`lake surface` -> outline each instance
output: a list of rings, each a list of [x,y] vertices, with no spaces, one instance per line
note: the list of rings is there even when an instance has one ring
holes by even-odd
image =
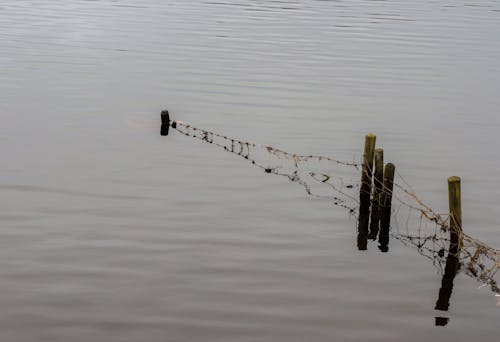
[[[172,118],[224,134],[302,154],[326,155],[342,160],[360,160],[364,135],[374,131],[386,157],[435,211],[447,213],[447,176],[462,176],[464,231],[494,247],[500,247],[497,211],[500,198],[500,159],[498,155],[500,120],[500,1],[388,1],[156,0],[34,1],[4,0],[0,2],[0,199],[0,341],[431,341],[498,341],[500,310],[493,292],[461,272],[456,276],[448,313],[434,310],[443,274],[415,249],[393,240],[388,253],[380,253],[374,241],[365,252],[356,249],[356,222],[344,208],[306,194],[301,186],[268,174],[230,153],[172,131],[168,137],[159,136],[160,110],[169,109]],[[435,326],[435,316],[449,318],[447,326]]]

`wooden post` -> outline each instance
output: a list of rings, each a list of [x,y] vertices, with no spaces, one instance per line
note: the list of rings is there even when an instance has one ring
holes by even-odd
[[[167,136],[169,131],[170,121],[169,112],[166,110],[165,110],[161,112],[161,119],[162,123],[161,126],[161,130],[160,134],[163,136]]]
[[[365,138],[365,142],[363,159],[361,180],[360,193],[360,202],[357,245],[359,250],[367,250],[367,242],[369,219],[370,214],[371,192],[373,168],[374,152],[375,148],[376,136],[373,134],[367,134]]]
[[[460,177],[453,176],[448,178],[449,209],[450,220],[450,249],[449,253],[456,255],[459,251],[459,248],[461,244],[460,237],[462,233],[462,221],[461,198],[461,181]]]
[[[374,184],[372,204],[371,218],[370,223],[370,232],[368,238],[374,240],[376,239],[378,234],[379,228],[380,216],[381,202],[381,198],[383,186],[383,149],[378,148],[375,149],[374,174]]]
[[[389,163],[385,166],[384,175],[382,201],[382,209],[380,227],[379,242],[380,246],[379,247],[382,252],[388,252],[389,236],[391,214],[391,207],[393,188],[394,177],[395,171],[395,167],[393,163]]]
[[[449,210],[450,216],[450,245],[445,267],[445,271],[442,278],[441,287],[439,291],[439,296],[435,306],[435,310],[448,311],[451,296],[453,288],[453,284],[459,265],[459,255],[462,243],[461,238],[462,233],[461,198],[461,182],[460,178],[456,176],[448,177]]]

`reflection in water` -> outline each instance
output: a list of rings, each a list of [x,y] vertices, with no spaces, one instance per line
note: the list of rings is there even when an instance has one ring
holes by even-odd
[[[379,234],[379,248],[381,252],[385,252],[384,253],[389,251],[389,226],[385,225],[381,227]]]
[[[461,250],[462,242],[461,240],[462,230],[461,206],[451,192],[450,197],[450,232],[450,240],[448,254],[446,261],[444,274],[442,278],[441,287],[439,291],[439,296],[435,306],[435,310],[448,311],[451,296],[453,288],[453,282],[460,265],[458,258]],[[449,183],[450,189],[459,193],[460,179],[455,179],[454,183]],[[454,184],[458,184],[458,188],[453,188]]]
[[[441,287],[439,291],[439,296],[435,306],[436,310],[444,311],[448,311],[450,303],[450,299],[453,289],[453,282],[457,272],[459,268],[459,261],[455,254],[450,251],[447,258],[445,269],[445,271],[442,278]],[[442,324],[438,324],[438,321],[436,319],[436,325],[444,325]]]
[[[448,324],[449,320],[449,318],[445,317],[435,317],[435,325],[438,326],[446,326]]]

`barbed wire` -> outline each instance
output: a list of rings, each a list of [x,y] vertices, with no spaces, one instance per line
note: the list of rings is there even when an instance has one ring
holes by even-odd
[[[333,204],[347,209],[351,216],[357,217],[359,208],[360,182],[362,170],[361,163],[341,161],[327,156],[294,154],[271,146],[261,145],[237,139],[193,126],[179,121],[170,121],[170,126],[179,133],[219,147],[228,152],[237,155],[266,172],[287,178],[291,182],[301,185],[308,195],[328,200]],[[404,244],[416,248],[419,253],[430,259],[442,274],[446,258],[445,254],[450,244],[450,231],[458,235],[460,245],[456,256],[459,260],[465,274],[490,287],[493,292],[500,293],[495,277],[500,266],[500,249],[494,248],[453,227],[450,223],[450,216],[446,213],[438,213],[422,200],[397,171],[392,196],[391,236]],[[383,184],[378,184],[376,179],[374,183],[386,191]]]

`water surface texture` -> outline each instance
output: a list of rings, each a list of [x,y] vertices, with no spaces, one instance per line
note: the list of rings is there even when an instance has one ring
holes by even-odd
[[[167,138],[160,135],[160,110],[168,108],[173,118],[225,134],[298,153],[324,155],[347,161],[360,160],[364,135],[374,131],[388,161],[392,161],[408,182],[436,211],[447,213],[447,176],[462,176],[464,231],[493,246],[500,247],[498,216],[500,161],[498,155],[500,120],[500,0],[399,1],[145,0],[46,1],[2,0],[0,4],[0,331],[0,341],[275,341],[446,341],[498,341],[500,307],[491,291],[462,273],[457,274],[448,312],[434,310],[443,274],[415,249],[393,240],[388,253],[381,253],[373,243],[363,252],[356,249],[356,222],[344,208],[306,194],[301,186],[269,174],[231,154],[173,131]],[[435,326],[435,317],[448,318],[447,326]]]

